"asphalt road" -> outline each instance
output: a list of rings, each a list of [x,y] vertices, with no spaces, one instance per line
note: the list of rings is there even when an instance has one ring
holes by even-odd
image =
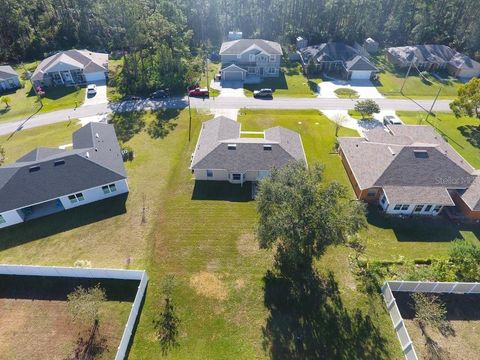
[[[46,125],[71,119],[99,115],[114,112],[125,112],[137,110],[146,110],[160,108],[186,108],[188,104],[188,98],[172,98],[164,101],[143,100],[109,104],[99,104],[84,106],[74,109],[59,110],[47,113],[38,114],[26,119],[17,120],[9,122],[0,122],[0,135],[10,134],[18,130]],[[292,98],[260,99],[233,97],[221,97],[208,99],[190,98],[192,108],[209,109],[233,109],[240,108],[263,109],[307,109],[330,110],[344,110],[353,109],[356,99]],[[429,110],[434,100],[385,99],[375,99],[382,110],[397,110],[414,111]],[[449,100],[437,100],[433,111],[450,111]]]

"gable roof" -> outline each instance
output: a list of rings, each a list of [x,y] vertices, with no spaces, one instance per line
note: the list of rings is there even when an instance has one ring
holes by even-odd
[[[209,169],[216,170],[221,169],[240,172],[268,170],[274,167],[279,168],[291,161],[306,161],[300,136],[298,133],[281,127],[274,127],[265,131],[265,138],[240,138],[240,123],[225,117],[218,117],[214,119],[203,123],[202,128],[193,157],[191,167],[193,169]],[[230,144],[235,144],[235,150],[229,150]],[[266,145],[270,150],[265,150]]]
[[[73,150],[63,150],[51,148],[40,148],[32,151],[20,158],[17,162],[0,167],[0,212],[24,207],[116,181],[125,179],[126,175],[120,150],[113,126],[108,124],[91,123],[78,130],[73,134]],[[38,167],[37,172],[30,169]]]
[[[317,63],[326,62],[339,61],[344,63],[345,67],[348,71],[363,70],[377,71],[378,70],[366,57],[361,55],[355,48],[344,43],[338,42],[331,42],[318,45],[309,46],[299,50],[304,63],[307,63],[312,60]]]
[[[480,211],[480,174],[478,174],[475,179],[471,185],[461,197],[462,197],[463,200],[471,210],[476,211]]]
[[[82,70],[84,74],[104,71],[108,71],[108,54],[92,52],[87,50],[77,50],[73,49],[57,53],[43,60],[37,67],[32,76],[32,80],[42,80],[45,73],[59,71],[78,69]]]
[[[413,125],[390,125],[387,132],[380,127],[370,131],[366,134],[366,138],[339,138],[340,147],[350,167],[361,190],[373,187],[380,187],[384,190],[390,203],[413,203],[434,203],[444,205],[452,205],[452,200],[449,195],[447,189],[464,189],[469,188],[475,179],[475,171],[431,126]],[[480,193],[476,193],[479,201]]]
[[[13,77],[18,77],[18,75],[14,69],[12,67],[8,65],[3,65],[5,66],[0,66],[0,80],[5,80],[10,79]]]
[[[387,50],[396,60],[403,62],[411,62],[415,56],[418,62],[428,62],[442,64],[447,63],[457,68],[475,69],[480,68],[480,64],[469,57],[445,45],[429,44],[424,45],[420,45],[397,47],[392,47]]]
[[[269,55],[282,55],[283,53],[282,49],[279,43],[271,41],[260,39],[240,39],[222,43],[219,55],[236,55],[241,54],[253,47],[257,47],[262,51]]]

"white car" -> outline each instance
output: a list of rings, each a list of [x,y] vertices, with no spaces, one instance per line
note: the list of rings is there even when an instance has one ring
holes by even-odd
[[[89,84],[87,87],[87,95],[95,96],[93,95],[95,95],[97,91],[96,90],[96,85],[94,84]]]
[[[390,115],[387,115],[383,117],[383,121],[384,125],[390,125],[388,124],[395,125],[402,125],[403,123],[402,121],[394,116]]]

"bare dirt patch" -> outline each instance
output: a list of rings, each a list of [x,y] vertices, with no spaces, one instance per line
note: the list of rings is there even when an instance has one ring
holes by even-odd
[[[206,297],[223,301],[227,299],[228,295],[228,290],[224,283],[213,273],[205,271],[194,274],[190,279],[190,285],[197,293]]]
[[[260,250],[257,242],[253,234],[249,233],[245,233],[240,236],[237,242],[237,249],[240,255],[245,256],[252,256],[259,253]]]
[[[425,337],[419,327],[413,319],[414,313],[410,305],[414,302],[410,298],[410,293],[402,293],[398,292],[394,294],[405,322],[410,336],[414,344],[419,359],[478,359],[478,354],[480,354],[480,295],[467,295],[445,294],[439,297],[447,305],[447,318],[450,329],[445,335],[436,329],[427,326],[426,333],[431,340],[428,345]]]

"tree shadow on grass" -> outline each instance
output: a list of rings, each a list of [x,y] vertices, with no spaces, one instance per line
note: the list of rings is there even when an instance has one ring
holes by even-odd
[[[389,216],[382,213],[374,206],[369,206],[367,213],[367,220],[369,224],[382,229],[392,229],[398,241],[411,242],[450,242],[454,240],[461,240],[463,237],[460,231],[472,231],[476,237],[480,239],[480,229],[472,225],[455,224],[446,218],[440,215],[435,217],[406,217],[402,218],[397,216]]]
[[[192,196],[192,200],[214,200],[219,201],[242,202],[252,201],[252,186],[250,182],[244,183],[243,186],[236,184],[232,184],[226,181],[202,181],[196,180]]]
[[[126,142],[131,139],[134,135],[138,134],[145,126],[144,111],[132,111],[130,112],[115,112],[111,117],[110,121],[114,126],[118,139],[124,142]]]
[[[33,241],[47,237],[93,223],[117,216],[126,213],[126,208],[125,204],[129,194],[123,194],[114,197],[50,215],[42,217],[2,229],[0,229],[0,251],[15,247]]]
[[[181,110],[179,109],[161,109],[153,111],[155,118],[148,126],[147,132],[153,139],[164,138],[172,131],[176,128],[177,124],[174,120],[176,120]]]
[[[386,346],[386,339],[381,335],[379,330],[373,323],[369,315],[364,315],[360,310],[350,311],[345,308],[340,297],[338,285],[331,272],[323,278],[310,269],[301,274],[295,274],[294,278],[268,271],[264,278],[264,302],[269,312],[266,324],[263,329],[263,347],[268,352],[271,359],[388,359],[388,352]]]
[[[467,140],[471,145],[477,148],[480,148],[480,124],[479,126],[469,125],[464,125],[457,128],[461,133]]]

